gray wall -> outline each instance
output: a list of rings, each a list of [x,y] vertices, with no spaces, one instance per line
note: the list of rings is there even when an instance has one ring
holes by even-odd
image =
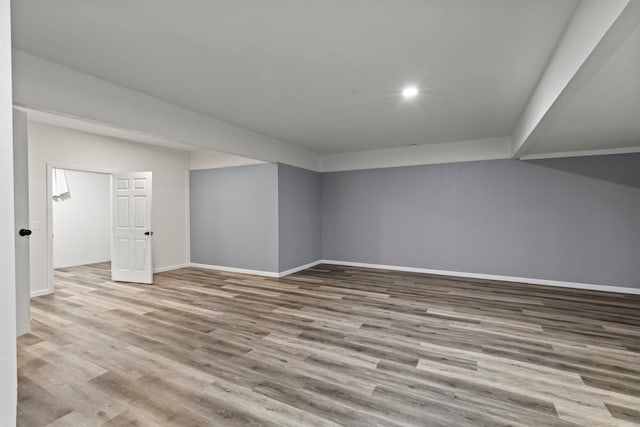
[[[320,206],[320,174],[315,172],[278,163],[279,256],[279,271],[283,271],[313,262],[321,259]]]
[[[277,165],[273,164],[256,165],[204,170],[190,171],[191,262],[198,263],[274,272],[278,272],[278,202]]]
[[[324,259],[413,267],[640,288],[640,189],[586,176],[568,171],[567,165],[542,165],[512,160],[491,161],[330,173],[322,174],[322,242]],[[637,156],[609,165],[614,169],[625,168],[624,173],[611,171],[611,175],[636,177],[640,170],[640,160]],[[627,177],[625,182],[634,182]]]
[[[321,259],[393,265],[411,267],[640,288],[640,155],[543,160],[532,162],[504,160],[329,173],[321,174],[281,164],[256,165],[191,172],[191,262],[275,272],[280,272]]]

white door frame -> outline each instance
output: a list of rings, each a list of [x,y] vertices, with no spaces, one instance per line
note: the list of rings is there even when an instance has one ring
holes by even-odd
[[[52,185],[52,180],[51,173],[52,169],[60,169],[109,175],[110,187],[110,192],[109,196],[110,202],[109,214],[111,219],[112,211],[112,199],[111,195],[112,191],[111,186],[112,178],[113,174],[121,173],[121,171],[109,169],[87,168],[88,167],[66,165],[54,163],[46,163],[46,192],[47,222],[45,229],[47,240],[47,267],[48,271],[47,278],[47,288],[45,292],[32,293],[31,297],[54,293],[54,287],[53,248],[53,208]]]

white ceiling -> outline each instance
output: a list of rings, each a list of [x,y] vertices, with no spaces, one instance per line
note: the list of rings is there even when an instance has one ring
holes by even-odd
[[[303,148],[319,154],[507,136],[511,134],[575,8],[578,0],[270,0],[184,1],[152,0],[116,1],[62,0],[57,1],[23,0],[12,2],[13,45],[26,52]],[[418,83],[425,92],[416,102],[403,102],[397,94],[402,84]],[[567,119],[569,128],[580,121],[579,113]],[[633,106],[637,112],[637,99],[625,101]],[[611,94],[611,103],[618,102],[615,94]]]
[[[637,29],[622,45],[594,76],[583,89],[576,94],[571,100],[553,119],[553,123],[529,149],[528,154],[534,155],[544,153],[566,153],[578,151],[603,150],[612,150],[633,147],[640,147],[640,29]]]

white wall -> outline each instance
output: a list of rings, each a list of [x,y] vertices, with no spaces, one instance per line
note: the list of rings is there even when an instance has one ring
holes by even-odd
[[[165,268],[184,264],[188,261],[187,241],[187,186],[189,163],[189,153],[122,140],[31,122],[29,126],[29,157],[30,215],[33,234],[31,238],[31,294],[47,293],[49,278],[47,236],[46,164],[71,169],[87,169],[97,171],[153,171],[153,210],[152,215],[154,268]]]
[[[17,396],[16,354],[15,269],[15,238],[13,178],[12,102],[10,4],[10,0],[0,0],[0,198],[1,202],[0,207],[0,425],[5,426],[15,425]]]
[[[110,224],[110,176],[106,174],[69,170],[64,170],[70,191],[68,197],[54,199],[52,204],[53,220],[53,255],[54,268],[58,268],[96,263],[110,260],[111,239]]]

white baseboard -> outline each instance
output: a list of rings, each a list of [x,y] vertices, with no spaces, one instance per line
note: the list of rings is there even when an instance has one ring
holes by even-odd
[[[278,273],[221,266],[191,263],[190,266],[195,267],[216,270],[263,276],[275,278],[283,277],[315,266],[321,264],[326,264],[357,267],[419,273],[456,277],[478,279],[512,282],[557,287],[630,294],[640,295],[640,289],[636,288],[623,287],[571,282],[509,276],[441,270],[400,266],[355,262],[332,260],[319,260]]]
[[[183,263],[185,264],[181,264],[163,267],[156,268],[154,269],[154,273],[158,273],[165,272],[178,269],[185,268],[191,266],[191,264],[187,263]]]
[[[322,263],[322,260],[317,260],[310,263],[303,265],[281,272],[273,272],[257,270],[245,269],[240,268],[205,264],[191,263],[187,266],[207,269],[223,271],[246,274],[262,276],[276,278],[280,278],[312,267]]]
[[[44,290],[31,291],[30,294],[30,298],[32,298],[41,296],[48,295],[53,293],[53,291],[49,289],[42,289]]]
[[[570,288],[599,291],[631,294],[640,295],[640,289],[636,288],[579,283],[549,280],[485,274],[450,271],[388,265],[354,262],[331,260],[322,260],[322,263],[327,264],[368,268],[389,270],[430,274],[468,278],[492,280],[522,283],[549,286]]]
[[[317,260],[310,263],[303,265],[278,273],[278,277],[284,277],[297,272],[302,271],[320,264],[324,261],[321,260]]]
[[[255,275],[275,278],[279,277],[277,272],[272,272],[257,270],[246,269],[233,267],[213,265],[193,263],[190,263],[189,266],[199,268],[237,273]]]

